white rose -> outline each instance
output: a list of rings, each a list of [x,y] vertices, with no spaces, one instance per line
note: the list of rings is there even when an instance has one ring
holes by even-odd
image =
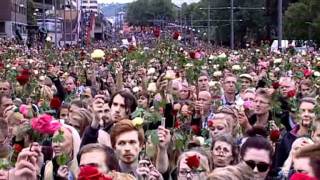
[[[319,61],[320,61],[320,57],[317,57],[316,60]]]
[[[275,59],[274,60],[275,65],[276,64],[280,64],[282,62],[282,58],[277,58]]]
[[[318,71],[314,71],[313,74],[314,76],[319,77],[320,77],[320,72]]]
[[[147,75],[152,75],[156,72],[155,68],[150,68],[149,70],[148,68]]]
[[[8,64],[7,63],[6,68],[10,68],[11,66],[12,65]]]
[[[199,142],[200,146],[204,145],[205,139],[203,137],[199,136],[198,137],[197,135],[196,140]]]
[[[280,70],[279,66],[278,68],[277,66],[274,70],[275,72],[279,72]]]
[[[204,70],[208,69],[208,67],[206,66],[202,66],[203,71]]]
[[[40,81],[44,81],[45,79],[45,77],[44,76],[40,76],[39,79]]]
[[[136,86],[137,87],[135,87],[131,90],[135,93],[139,92],[140,88]]]
[[[34,62],[34,60],[33,59],[29,59],[28,61],[30,64]]]
[[[232,70],[240,70],[241,68],[241,66],[239,65],[233,65],[232,68]]]
[[[215,57],[216,56],[210,55],[209,58],[211,60],[213,60]]]
[[[13,67],[10,69],[15,70],[16,70],[16,67]]]
[[[149,83],[148,86],[147,91],[150,92],[154,92],[154,94],[157,90],[156,83],[152,82],[154,83]]]
[[[210,87],[213,87],[219,82],[215,81],[210,81],[209,84]]]
[[[188,68],[190,67],[193,67],[193,64],[192,63],[188,63],[184,66]]]
[[[34,74],[37,75],[39,74],[39,71],[38,70],[34,70]]]
[[[165,77],[164,78],[164,79],[171,80],[175,79],[176,75],[176,73],[172,70],[167,70],[166,73]]]
[[[302,56],[306,56],[307,54],[307,53],[304,49],[301,53]]]
[[[215,69],[218,69],[219,68],[219,64],[217,64],[213,65],[214,70]]]
[[[222,72],[220,71],[215,71],[213,74],[214,77],[218,77],[222,76]]]
[[[178,36],[178,41],[179,41],[183,38],[181,36]]]
[[[227,57],[225,53],[223,53],[219,55],[218,58],[226,58]]]

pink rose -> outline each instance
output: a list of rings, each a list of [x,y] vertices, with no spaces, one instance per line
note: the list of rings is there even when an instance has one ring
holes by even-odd
[[[245,109],[251,109],[253,106],[253,102],[249,100],[248,101],[244,101],[244,104],[243,105]]]
[[[53,121],[53,117],[49,115],[45,114],[43,115],[38,116],[40,117],[34,118],[32,119],[31,123],[32,129],[33,129],[38,132],[42,134],[46,134],[53,135],[59,128],[60,130],[61,124],[59,122]]]
[[[201,57],[201,53],[197,52],[195,54],[195,59],[200,59]]]
[[[28,106],[24,104],[22,104],[21,106],[20,104],[19,111],[19,112],[25,116],[26,118],[28,115]]]

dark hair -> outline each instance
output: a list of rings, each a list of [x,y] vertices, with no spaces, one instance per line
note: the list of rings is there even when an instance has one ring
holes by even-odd
[[[72,102],[71,100],[70,106],[74,105],[80,108],[87,108],[87,105],[84,101],[80,100],[73,100]]]
[[[81,156],[86,153],[88,153],[94,151],[100,151],[104,153],[105,155],[105,163],[107,167],[108,167],[110,171],[114,171],[112,170],[119,172],[120,170],[119,162],[113,149],[107,146],[101,144],[95,143],[91,143],[93,144],[88,144],[82,147],[79,152],[77,156],[77,159],[80,166],[80,164]]]
[[[271,162],[273,154],[273,148],[272,146],[267,139],[261,136],[258,135],[253,137],[248,137],[247,139],[241,147],[240,150],[240,154],[242,158],[243,158],[248,149],[251,148],[262,150],[265,150],[269,152],[269,157]]]
[[[250,137],[258,136],[262,136],[262,137],[266,138],[268,137],[268,133],[264,127],[256,126],[253,127],[245,132],[245,136]]]
[[[223,135],[219,135],[212,139],[212,143],[211,150],[213,150],[215,143],[220,141],[221,142],[225,142],[231,145],[232,151],[232,155],[233,159],[231,163],[231,165],[237,164],[238,162],[239,147],[238,146],[236,143],[234,138],[230,135],[226,134],[221,134]]]
[[[111,108],[114,99],[115,97],[115,96],[119,95],[124,98],[125,103],[125,107],[127,115],[129,115],[133,112],[134,112],[137,106],[137,102],[136,99],[133,94],[125,90],[121,90],[123,91],[120,91],[116,93],[112,96],[110,103],[109,101],[109,105]]]

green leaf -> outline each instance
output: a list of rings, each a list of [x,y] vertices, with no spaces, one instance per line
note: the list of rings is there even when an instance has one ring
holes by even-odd
[[[158,145],[160,143],[158,135],[156,130],[152,130],[150,136],[151,134],[151,141],[154,145]]]
[[[56,160],[57,160],[58,165],[61,166],[66,165],[69,161],[70,158],[67,156],[69,155],[63,154],[59,156],[58,156]]]
[[[64,141],[64,132],[60,130],[59,129],[59,134],[53,137],[52,140],[54,143],[60,143]]]

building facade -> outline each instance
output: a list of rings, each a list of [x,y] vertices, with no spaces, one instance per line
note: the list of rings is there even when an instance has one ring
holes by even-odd
[[[17,37],[17,38],[25,40],[27,39],[27,0],[1,0],[0,13],[0,37],[13,38]]]
[[[98,13],[98,1],[96,0],[82,0],[81,5],[81,7],[83,11],[87,11],[91,12]]]

